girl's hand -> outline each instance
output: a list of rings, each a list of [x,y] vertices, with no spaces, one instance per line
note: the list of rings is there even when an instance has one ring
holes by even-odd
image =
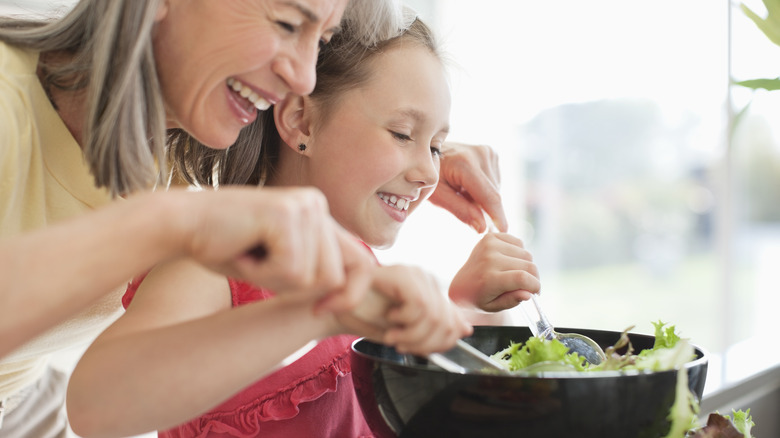
[[[487,233],[476,246],[467,261],[454,278],[450,286],[449,295],[452,300],[458,303],[469,304],[487,312],[496,312],[514,307],[522,301],[530,299],[532,293],[538,293],[541,287],[536,265],[532,261],[532,256],[524,247],[520,239],[505,233]]]
[[[337,319],[343,326],[346,331],[371,338],[388,345],[394,346],[399,352],[423,355],[452,348],[457,340],[470,334],[472,329],[463,316],[460,309],[443,294],[433,276],[416,267],[396,265],[376,268],[371,285],[372,290],[367,294],[366,299],[351,312],[347,312],[337,315]]]
[[[418,267],[397,265],[380,268],[374,278],[373,287],[396,304],[390,308],[386,315],[389,327],[382,339],[384,343],[395,347],[399,352],[425,355],[432,352],[443,351],[452,348],[457,340],[472,333],[472,328],[455,304],[451,302],[441,290],[435,278]]]

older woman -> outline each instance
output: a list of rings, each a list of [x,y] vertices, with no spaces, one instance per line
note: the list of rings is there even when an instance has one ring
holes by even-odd
[[[116,317],[121,308],[118,296],[128,279],[162,260],[187,256],[220,272],[260,284],[287,285],[289,289],[306,290],[313,297],[333,296],[327,309],[344,311],[353,306],[363,289],[359,277],[374,263],[329,216],[324,196],[312,189],[258,190],[233,188],[193,193],[179,190],[151,191],[167,182],[168,148],[209,147],[217,150],[235,146],[241,130],[252,129],[258,113],[290,93],[308,95],[315,83],[314,70],[318,47],[338,31],[345,7],[347,19],[360,23],[369,39],[376,26],[393,26],[395,4],[391,1],[341,0],[235,0],[227,3],[208,0],[80,0],[66,17],[50,22],[7,20],[0,23],[0,172],[0,357],[0,436],[61,436],[67,428],[61,409],[65,377],[47,367],[49,354],[88,341]],[[454,153],[442,162],[444,183],[439,202],[476,228],[482,227],[480,208],[503,220],[490,149],[453,146]],[[251,248],[261,248],[262,258],[246,255]]]

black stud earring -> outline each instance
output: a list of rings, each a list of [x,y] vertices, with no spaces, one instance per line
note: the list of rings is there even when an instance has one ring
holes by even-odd
[[[304,151],[306,150],[306,145],[304,143],[300,143],[298,146],[299,151],[303,152]]]

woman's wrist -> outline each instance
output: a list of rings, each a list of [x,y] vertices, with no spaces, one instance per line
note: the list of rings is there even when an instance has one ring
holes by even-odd
[[[150,212],[149,217],[153,219],[150,227],[157,233],[153,239],[157,244],[157,249],[162,251],[160,261],[191,254],[192,243],[197,231],[197,226],[200,214],[194,207],[192,200],[195,194],[178,189],[172,189],[168,191],[151,193],[145,202],[148,206]]]

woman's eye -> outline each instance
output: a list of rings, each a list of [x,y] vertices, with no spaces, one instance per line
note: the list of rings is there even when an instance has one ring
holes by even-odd
[[[319,41],[319,49],[321,50],[325,48],[329,42],[329,41],[324,38],[321,38]]]
[[[277,21],[276,24],[281,28],[287,32],[290,33],[294,33],[296,29],[295,30],[295,26],[289,23],[282,21]]]
[[[442,155],[442,151],[440,147],[435,146],[431,146],[430,149],[433,156],[441,157]]]

